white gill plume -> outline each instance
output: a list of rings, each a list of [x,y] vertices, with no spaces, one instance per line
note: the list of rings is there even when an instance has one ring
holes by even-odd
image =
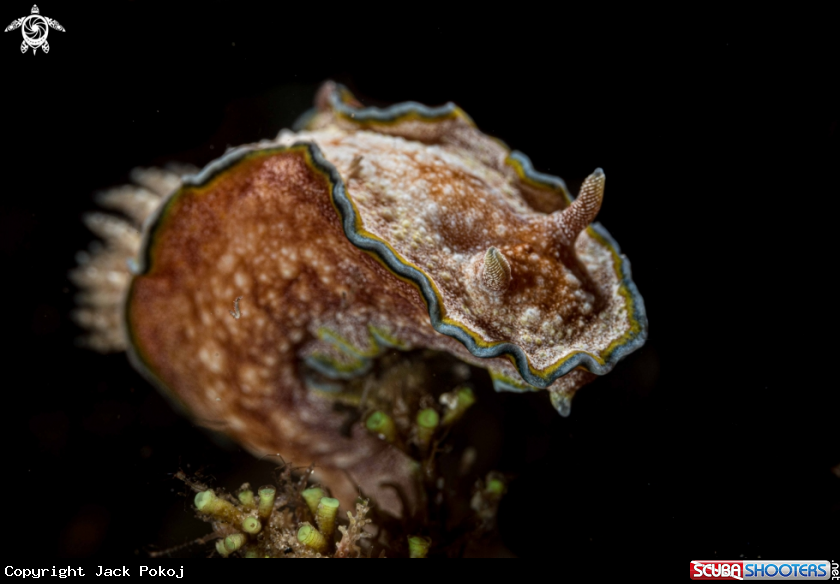
[[[171,192],[181,186],[181,175],[195,173],[193,167],[174,167],[170,170],[155,169],[133,169],[130,179],[137,184],[118,187],[96,195],[96,202],[103,207],[121,213],[121,216],[97,212],[86,214],[83,219],[87,227],[103,241],[94,241],[87,250],[76,253],[77,266],[68,276],[79,289],[76,299],[77,308],[72,313],[73,320],[89,333],[77,341],[80,345],[105,353],[125,350],[127,342],[123,322],[123,303],[131,277],[130,262],[136,261],[139,254],[144,224]]]

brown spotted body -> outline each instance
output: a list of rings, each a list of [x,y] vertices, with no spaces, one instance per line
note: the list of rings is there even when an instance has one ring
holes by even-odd
[[[630,278],[627,262],[601,226],[590,225],[603,197],[603,173],[595,172],[582,187],[583,195],[573,203],[559,180],[534,172],[526,158],[479,132],[463,112],[451,104],[435,109],[408,103],[385,110],[359,108],[343,87],[328,86],[318,97],[319,108],[300,133],[282,132],[278,139],[233,151],[185,183],[167,198],[145,233],[139,266],[130,284],[125,305],[129,350],[135,364],[183,404],[204,424],[222,429],[256,453],[277,453],[300,464],[316,463],[345,501],[354,497],[354,481],[393,509],[382,481],[409,483],[414,462],[356,424],[346,436],[345,418],[323,392],[323,379],[346,380],[366,372],[375,358],[388,348],[431,348],[488,369],[498,390],[526,391],[547,388],[556,407],[566,415],[573,392],[643,343],[647,329],[642,302]],[[230,303],[240,296],[240,318],[231,318]]]
[[[133,280],[127,307],[129,330],[138,361],[200,420],[227,433],[254,452],[279,453],[288,460],[303,463],[317,462],[320,468],[354,468],[354,480],[367,486],[365,465],[409,465],[405,456],[360,428],[355,428],[352,439],[341,435],[340,428],[346,417],[334,412],[331,401],[305,388],[302,361],[324,342],[317,340],[319,326],[332,326],[366,331],[358,340],[365,340],[368,323],[387,323],[392,310],[407,327],[416,326],[428,313],[410,285],[398,282],[403,290],[385,303],[376,295],[376,282],[391,276],[372,258],[346,241],[328,197],[327,181],[308,167],[305,152],[300,149],[252,158],[214,179],[207,188],[183,187],[173,207],[166,210],[150,246],[149,271]],[[228,314],[231,298],[242,296],[239,320]],[[348,481],[339,475],[331,483],[341,485]],[[353,497],[349,484],[343,498]],[[295,209],[289,216],[281,210]]]

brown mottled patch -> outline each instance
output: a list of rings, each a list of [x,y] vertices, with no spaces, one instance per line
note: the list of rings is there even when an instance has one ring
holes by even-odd
[[[622,258],[603,231],[588,227],[603,201],[603,175],[596,172],[584,184],[583,195],[570,204],[559,180],[547,185],[500,142],[480,132],[462,111],[451,104],[434,111],[404,106],[391,116],[351,109],[360,106],[346,90],[332,84],[318,94],[317,110],[302,133],[283,132],[277,139],[224,157],[193,183],[146,171],[134,179],[150,188],[110,194],[103,200],[137,218],[147,217],[155,197],[168,187],[176,188],[143,241],[144,272],[130,279],[125,312],[129,345],[136,364],[187,406],[201,424],[225,431],[257,454],[278,453],[298,464],[316,463],[346,504],[355,497],[354,479],[387,510],[399,511],[393,491],[379,487],[382,482],[410,484],[412,464],[405,455],[352,424],[336,405],[335,395],[356,399],[343,380],[330,390],[330,382],[363,374],[387,347],[435,349],[488,369],[498,389],[529,390],[547,384],[556,408],[565,413],[574,391],[595,377],[586,367],[605,374],[623,352],[602,367],[616,346],[630,351],[645,341],[644,311]],[[131,225],[95,216],[88,222],[110,243],[106,251],[84,258],[73,278],[91,288],[88,299],[93,308],[77,312],[77,319],[96,331],[91,343],[103,350],[120,349],[125,341],[117,310],[130,277],[125,262],[140,246],[140,231]],[[495,264],[491,275],[483,271],[489,249]],[[239,298],[238,312],[229,310]]]
[[[357,156],[363,156],[347,186],[348,194],[358,208],[365,230],[388,243],[404,260],[429,276],[441,296],[445,317],[466,327],[487,343],[509,342],[521,347],[536,370],[547,369],[576,350],[598,354],[629,325],[623,299],[613,293],[620,282],[613,266],[612,251],[584,232],[575,241],[574,248],[557,244],[558,217],[534,211],[527,205],[513,171],[477,163],[466,148],[431,145],[366,131],[348,132],[330,128],[293,137],[316,142],[330,161],[340,169],[350,166]],[[511,282],[504,294],[491,294],[481,284],[480,265],[490,246],[502,252],[510,264]]]
[[[224,430],[256,452],[280,452],[289,460],[310,463],[316,450],[319,465],[330,466],[331,457],[341,461],[344,468],[361,462],[371,467],[385,446],[375,438],[361,435],[352,441],[338,434],[343,418],[332,412],[330,403],[310,398],[300,379],[298,358],[316,337],[319,323],[329,323],[343,304],[342,319],[353,324],[370,321],[377,311],[375,282],[390,281],[395,288],[407,287],[361,251],[351,245],[339,227],[330,199],[327,179],[310,165],[301,149],[285,152],[261,153],[248,158],[201,187],[185,186],[177,193],[153,233],[148,272],[134,279],[128,305],[128,317],[135,350],[154,375],[183,401],[200,421]],[[423,305],[406,293],[394,297],[392,306],[407,318],[427,319]],[[241,318],[235,319],[228,314],[232,301],[241,295]],[[344,494],[350,498],[351,485]]]

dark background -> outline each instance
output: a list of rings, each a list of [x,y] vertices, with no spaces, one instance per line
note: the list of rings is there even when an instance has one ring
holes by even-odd
[[[319,83],[328,77],[345,83],[368,105],[414,100],[433,105],[452,100],[465,109],[483,130],[531,156],[537,170],[562,175],[573,189],[598,165],[611,179],[600,218],[628,255],[650,319],[647,345],[577,396],[569,419],[555,415],[545,396],[479,394],[489,413],[472,421],[494,450],[496,468],[517,476],[499,513],[503,541],[516,556],[554,558],[559,569],[574,559],[629,555],[649,559],[820,559],[840,552],[840,478],[830,470],[840,463],[834,271],[838,158],[837,44],[819,27],[825,18],[726,14],[558,14],[480,11],[461,14],[423,4],[388,14],[371,7],[210,2],[183,6],[121,1],[98,7],[65,2],[38,3],[42,14],[58,20],[68,32],[50,31],[50,54],[20,54],[20,31],[1,34],[3,141],[0,256],[2,266],[5,531],[14,534],[22,556],[129,558],[206,533],[171,473],[202,469],[227,488],[270,480],[271,465],[220,444],[177,413],[128,365],[124,355],[101,356],[72,346],[80,330],[69,320],[75,289],[66,278],[76,252],[93,239],[80,222],[96,191],[126,182],[131,168],[175,161],[204,165],[232,146],[273,136],[307,108]],[[29,14],[30,2],[4,3],[0,21]]]

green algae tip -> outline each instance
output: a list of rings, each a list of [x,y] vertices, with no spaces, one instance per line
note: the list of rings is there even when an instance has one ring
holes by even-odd
[[[249,490],[245,490],[238,493],[238,498],[241,504],[249,508],[255,508],[255,500],[254,496],[253,491]]]
[[[393,421],[390,416],[380,410],[377,410],[370,415],[366,422],[366,428],[370,431],[383,437],[387,442],[394,442],[396,439],[396,428]]]
[[[230,552],[237,551],[243,546],[246,541],[246,537],[242,534],[236,534],[228,535],[224,540],[224,545],[226,549]]]
[[[476,399],[474,393],[471,388],[465,387],[459,389],[456,394],[458,398],[459,405],[465,409],[469,407],[475,403]]]
[[[215,548],[218,553],[223,557],[227,557],[230,553],[225,546],[223,539],[218,539],[215,544]]]
[[[255,517],[246,517],[242,523],[242,530],[250,534],[257,534],[261,529],[262,525],[259,519]]]
[[[505,492],[505,484],[502,480],[498,479],[492,479],[487,482],[486,489],[487,492],[496,495],[503,495]]]
[[[313,516],[317,515],[317,508],[320,501],[324,496],[323,490],[319,488],[310,488],[301,492],[301,495],[305,501]]]
[[[270,516],[274,508],[276,489],[270,486],[265,487],[261,487],[258,492],[259,496],[259,503],[258,512],[260,520],[267,520]]]
[[[322,497],[319,502],[319,506],[323,506],[330,509],[338,509],[339,505],[339,501],[337,499],[328,497]]]
[[[431,408],[427,408],[419,412],[417,416],[417,424],[421,427],[427,429],[433,429],[437,428],[440,419],[437,411]]]
[[[428,538],[419,536],[412,536],[408,538],[409,552],[409,557],[415,559],[426,558],[432,541]]]
[[[208,491],[203,491],[197,494],[194,499],[194,503],[196,507],[199,511],[204,511],[216,498],[215,493],[211,490],[206,490]]]
[[[462,387],[447,395],[451,399],[447,403],[447,410],[444,415],[442,422],[444,426],[448,426],[459,420],[470,407],[475,403],[476,399],[472,390],[467,387]],[[441,399],[443,402],[443,395]]]
[[[197,494],[194,500],[195,505],[198,511],[205,514],[213,516],[219,519],[232,524],[236,524],[240,522],[242,517],[241,513],[234,505],[227,501],[216,496],[212,490],[208,490]]]
[[[327,540],[319,531],[307,523],[304,523],[298,531],[297,535],[298,541],[317,552],[322,554],[327,548]]]
[[[331,538],[335,529],[335,521],[339,506],[339,502],[336,498],[323,497],[318,504],[316,515],[316,521],[321,532],[327,539]]]
[[[416,439],[417,443],[423,452],[427,451],[433,436],[440,422],[440,418],[436,410],[430,408],[419,411],[416,417]]]

